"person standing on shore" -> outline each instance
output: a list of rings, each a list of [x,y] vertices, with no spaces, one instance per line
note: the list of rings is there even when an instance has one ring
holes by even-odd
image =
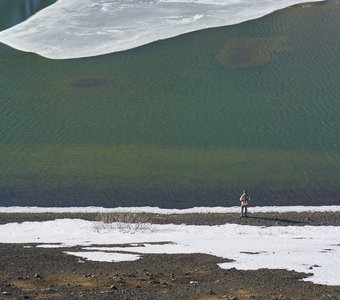
[[[240,198],[241,206],[241,217],[247,217],[247,210],[248,204],[251,199],[248,194],[246,190],[244,188],[243,193]]]

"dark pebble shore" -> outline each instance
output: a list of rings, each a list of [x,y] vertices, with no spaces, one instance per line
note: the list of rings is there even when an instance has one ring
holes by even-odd
[[[160,224],[167,224],[171,223],[176,224],[199,225],[219,225],[227,223],[261,226],[322,226],[340,226],[340,212],[312,212],[262,213],[252,213],[250,208],[247,218],[240,218],[240,214],[234,213],[197,213],[175,214],[163,214],[141,213],[136,213],[135,215],[141,215],[143,220],[151,223]],[[75,218],[93,221],[101,220],[106,215],[110,215],[111,219],[119,218],[132,213],[0,213],[0,224],[12,222],[39,221],[43,221],[67,218]]]
[[[340,299],[340,286],[328,286],[302,281],[309,274],[292,271],[264,269],[244,271],[234,269],[226,270],[219,268],[217,264],[227,260],[205,254],[179,254],[175,255],[161,254],[147,254],[137,261],[112,263],[87,261],[65,254],[64,251],[78,251],[80,247],[46,249],[37,247],[33,244],[0,244],[0,299],[148,299],[228,299],[232,300],[259,299],[279,300]],[[154,214],[142,214],[144,221],[161,224],[170,223],[181,224],[214,225],[230,223],[264,226],[301,226],[340,225],[340,212],[316,213],[303,212],[303,213],[250,213],[248,218],[240,218],[239,214],[208,213],[204,214],[176,214],[172,215]],[[90,220],[100,220],[104,214],[86,213],[0,213],[0,223],[50,220],[64,218],[78,218]],[[113,217],[121,218],[123,214],[109,214]]]

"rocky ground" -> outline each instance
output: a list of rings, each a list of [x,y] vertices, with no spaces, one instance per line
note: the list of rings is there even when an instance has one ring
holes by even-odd
[[[64,254],[64,250],[78,251],[76,247],[70,248],[52,249],[38,248],[31,244],[0,244],[0,299],[158,299],[237,299],[241,300],[250,299],[295,299],[304,300],[340,299],[340,286],[332,286],[320,285],[300,280],[307,274],[284,270],[272,270],[264,269],[253,271],[242,271],[234,269],[224,270],[218,267],[217,263],[223,262],[220,258],[204,254],[162,255],[143,255],[142,259],[134,261],[114,263],[85,261],[79,262],[79,258]],[[205,214],[161,215],[153,214],[143,215],[143,219],[154,223],[199,224],[211,225],[227,223],[234,223],[265,226],[288,225],[340,225],[340,212],[333,213],[259,213],[250,215],[250,217],[241,219],[238,214]],[[101,219],[104,215],[92,214],[0,214],[0,223],[47,220],[61,218],[79,218],[93,220]],[[123,217],[117,213],[117,218]]]

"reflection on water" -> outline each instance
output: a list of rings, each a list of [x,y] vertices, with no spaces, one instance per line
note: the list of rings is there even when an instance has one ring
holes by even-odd
[[[256,199],[257,205],[298,205],[339,204],[340,150],[338,140],[340,86],[338,80],[340,69],[338,51],[340,44],[337,28],[340,22],[340,5],[332,2],[317,5],[292,7],[261,19],[233,26],[202,31],[159,42],[126,52],[86,59],[52,61],[32,54],[19,52],[0,44],[0,115],[0,204],[5,205],[75,206],[94,205],[112,206],[123,205],[154,205],[164,207],[185,207],[207,205],[237,205],[241,189],[246,186]]]

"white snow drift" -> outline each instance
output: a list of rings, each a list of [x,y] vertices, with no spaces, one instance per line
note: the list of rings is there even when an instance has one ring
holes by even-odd
[[[19,206],[11,206],[7,207],[0,207],[0,213],[118,213],[122,212],[139,213],[146,212],[144,213],[167,214],[176,214],[199,213],[240,213],[240,206],[228,207],[196,207],[184,209],[166,209],[162,208],[145,206],[146,207],[124,207],[106,208],[94,206],[84,207],[41,207],[31,206],[27,207]],[[295,213],[304,212],[340,212],[340,205],[329,205],[327,206],[258,206],[254,207],[250,206],[250,211],[254,213],[280,213],[297,212]]]

